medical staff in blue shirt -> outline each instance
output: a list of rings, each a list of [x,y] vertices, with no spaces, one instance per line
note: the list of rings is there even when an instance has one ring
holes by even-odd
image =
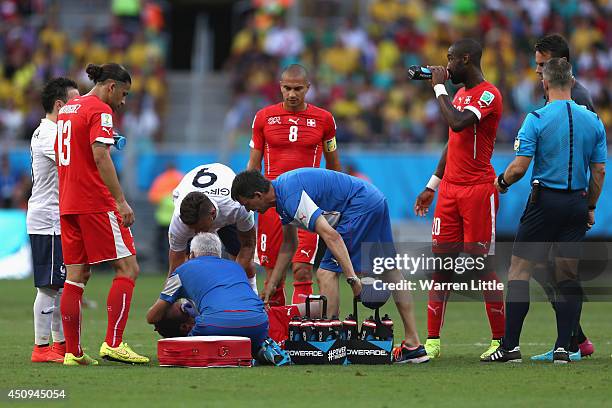
[[[320,264],[317,275],[321,295],[327,296],[329,314],[338,316],[339,310],[339,274],[343,272],[355,296],[360,296],[362,288],[361,281],[357,278],[356,269],[360,274],[369,275],[373,257],[380,255],[385,258],[394,258],[396,254],[394,248],[387,201],[384,195],[370,183],[342,173],[318,168],[301,168],[283,174],[273,181],[267,180],[259,171],[246,171],[237,175],[232,184],[232,198],[248,209],[262,213],[275,206],[282,223],[283,239],[276,264],[263,295],[265,303],[274,291],[283,271],[287,270],[297,245],[297,227],[318,233],[328,247]],[[412,303],[405,292],[393,292],[396,305],[404,323],[405,341],[394,353],[396,363],[421,363],[429,360],[424,348],[420,343],[412,310]],[[383,273],[382,280],[397,282],[403,278],[396,268]],[[374,244],[375,249],[364,250],[362,261],[362,243]]]

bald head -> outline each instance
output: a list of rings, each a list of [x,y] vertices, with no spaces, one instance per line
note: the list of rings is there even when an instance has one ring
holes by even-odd
[[[307,77],[308,75],[306,70],[302,65],[296,64],[291,64],[283,71],[280,82],[280,87],[284,102],[284,108],[290,111],[301,111],[306,109],[305,98],[307,92],[310,87],[310,84]]]
[[[308,81],[308,73],[306,69],[302,65],[298,64],[292,64],[283,70],[281,77],[281,80],[299,80]]]
[[[469,56],[469,60],[471,64],[477,67],[480,67],[480,62],[482,54],[482,46],[476,41],[472,39],[463,39],[456,42],[451,46],[450,51],[455,57],[460,58],[466,55]]]

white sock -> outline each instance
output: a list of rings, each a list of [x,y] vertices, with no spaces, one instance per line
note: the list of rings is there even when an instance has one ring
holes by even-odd
[[[60,288],[57,292],[55,299],[55,304],[54,302],[55,308],[52,317],[51,331],[53,340],[55,342],[64,342],[65,340],[63,331],[62,318],[61,314],[60,305],[61,295],[63,291],[63,288]]]
[[[255,274],[253,277],[247,279],[251,288],[255,293],[256,294],[258,294],[257,283],[257,279]]]
[[[36,296],[33,309],[34,317],[35,345],[49,344],[51,331],[52,318],[55,307],[55,299],[58,291],[50,288],[37,288],[37,296]]]

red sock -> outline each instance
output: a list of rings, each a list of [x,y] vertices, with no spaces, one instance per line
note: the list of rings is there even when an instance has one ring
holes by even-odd
[[[292,297],[292,304],[304,303],[306,298],[313,293],[312,285],[313,281],[306,281],[302,282],[293,282],[294,289]]]
[[[82,351],[80,343],[81,319],[81,302],[84,289],[80,284],[66,281],[64,285],[64,289],[61,296],[60,303],[60,309],[62,317],[62,322],[66,346],[66,353],[70,353],[78,357],[82,355]]]
[[[135,283],[131,278],[125,277],[118,277],[114,279],[107,298],[107,308],[108,322],[105,342],[111,347],[117,347],[122,341],[123,332],[127,322],[132,295]]]
[[[438,338],[440,335],[441,328],[443,324],[446,305],[449,295],[449,290],[439,290],[431,289],[429,292],[428,308],[427,312],[428,334],[428,338]],[[435,272],[432,277],[433,283],[439,283],[450,282],[451,278],[450,274]]]
[[[485,303],[486,312],[488,317],[492,335],[492,338],[497,339],[501,339],[505,333],[505,320],[504,301],[503,290],[483,290],[483,296]],[[480,277],[480,281],[492,281],[496,283],[499,281],[495,272],[490,272]]]

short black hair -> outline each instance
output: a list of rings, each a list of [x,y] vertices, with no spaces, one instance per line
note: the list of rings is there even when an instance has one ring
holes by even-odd
[[[166,318],[154,324],[155,328],[154,330],[158,332],[161,336],[165,338],[176,337],[181,337],[185,335],[181,331],[181,326],[184,322],[177,319],[170,319]]]
[[[453,51],[457,55],[469,55],[471,64],[479,68],[483,50],[481,44],[477,41],[468,37],[467,39],[458,40],[458,41],[452,44]]]
[[[194,225],[199,221],[201,217],[209,214],[214,207],[212,201],[202,192],[195,191],[187,194],[182,201],[180,207],[180,219],[187,225]]]
[[[281,77],[285,76],[285,75],[290,78],[302,78],[306,80],[308,80],[308,73],[305,67],[299,64],[289,64],[283,71],[281,75]]]
[[[122,65],[115,63],[108,63],[103,65],[89,64],[86,68],[86,72],[88,76],[95,84],[102,83],[109,79],[125,83],[131,83],[132,81],[129,73]]]
[[[231,197],[234,201],[238,201],[239,196],[249,199],[254,197],[255,192],[265,193],[269,191],[271,185],[270,181],[263,176],[258,170],[249,170],[239,173],[233,180],[231,191]]]
[[[54,104],[58,99],[65,103],[68,102],[67,94],[69,88],[79,89],[77,83],[69,78],[61,77],[50,79],[45,85],[41,93],[41,97],[42,105],[46,113],[52,113]]]
[[[537,40],[534,46],[535,51],[542,53],[550,53],[551,57],[560,58],[566,58],[569,63],[570,59],[570,53],[569,46],[567,41],[564,37],[559,34],[552,34],[543,37]]]

